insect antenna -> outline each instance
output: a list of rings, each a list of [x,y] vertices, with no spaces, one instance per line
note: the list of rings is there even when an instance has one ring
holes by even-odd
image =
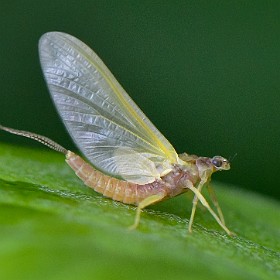
[[[235,158],[237,155],[237,153],[236,153],[232,156],[230,156],[228,161],[231,163]]]
[[[26,131],[10,128],[3,126],[0,123],[0,129],[8,132],[12,134],[13,134],[29,138],[41,143],[46,146],[54,150],[62,153],[66,155],[67,153],[67,149],[66,149],[57,143],[47,137],[41,135]]]

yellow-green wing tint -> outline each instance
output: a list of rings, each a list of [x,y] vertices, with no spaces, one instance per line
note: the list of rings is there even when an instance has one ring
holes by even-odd
[[[160,133],[128,95],[101,60],[93,51],[82,42],[74,37],[64,33],[56,32],[51,32],[43,35],[40,40],[39,45],[40,61],[47,84],[54,102],[60,115],[70,134],[79,148],[92,164],[103,171],[114,176],[120,176],[130,181],[144,184],[167,172],[170,168],[169,164],[178,162],[178,155],[166,138]],[[126,157],[124,151],[129,151],[130,156]],[[150,164],[154,167],[149,172]]]

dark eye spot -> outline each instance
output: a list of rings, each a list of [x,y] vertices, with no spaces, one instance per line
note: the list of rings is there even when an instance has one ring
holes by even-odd
[[[213,159],[212,162],[213,165],[219,168],[220,167],[221,167],[223,163],[222,160],[217,159]]]

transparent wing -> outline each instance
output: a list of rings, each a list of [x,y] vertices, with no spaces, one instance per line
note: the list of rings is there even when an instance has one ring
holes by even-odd
[[[167,172],[171,164],[178,162],[178,155],[172,146],[148,119],[124,90],[98,56],[81,41],[67,34],[58,32],[51,32],[43,35],[40,40],[39,45],[40,61],[47,84],[58,111],[70,134],[79,148],[92,164],[103,171],[113,176],[120,176],[129,181],[145,184],[154,180],[159,176]],[[124,149],[130,150],[130,156],[125,157]]]
[[[131,149],[126,147],[122,147],[117,149],[112,160],[113,163],[115,161],[116,170],[118,174],[122,174],[123,179],[132,182],[140,184],[152,182],[156,179],[160,179],[160,173],[157,169],[155,163],[149,159],[142,153],[138,153]],[[131,163],[133,162],[133,164],[128,164],[128,162]]]

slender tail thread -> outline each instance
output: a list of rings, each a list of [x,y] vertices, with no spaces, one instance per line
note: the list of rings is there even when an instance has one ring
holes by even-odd
[[[29,138],[41,143],[46,146],[54,150],[62,153],[66,155],[67,153],[67,149],[66,149],[57,143],[47,137],[41,135],[26,131],[10,128],[3,126],[0,123],[0,129],[8,132],[12,134],[13,134]]]

